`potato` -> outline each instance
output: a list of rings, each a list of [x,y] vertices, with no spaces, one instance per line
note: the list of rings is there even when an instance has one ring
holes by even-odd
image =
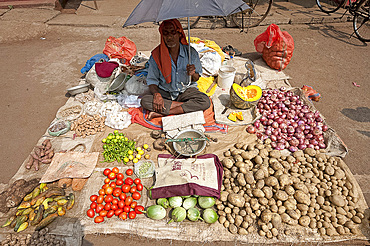
[[[294,193],[294,198],[298,201],[296,202],[302,203],[308,205],[311,203],[309,196],[306,194],[301,190],[296,190],[295,195]]]
[[[232,205],[242,208],[240,207],[244,207],[245,201],[244,197],[238,194],[232,193],[228,195],[228,200]]]

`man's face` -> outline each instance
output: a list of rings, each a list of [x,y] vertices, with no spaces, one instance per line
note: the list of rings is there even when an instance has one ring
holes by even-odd
[[[176,31],[174,26],[170,23],[165,23],[162,32],[165,43],[168,48],[174,48],[179,45],[180,33]]]

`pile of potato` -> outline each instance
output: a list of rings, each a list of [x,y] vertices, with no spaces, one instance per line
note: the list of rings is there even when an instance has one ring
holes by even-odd
[[[273,150],[270,139],[265,140],[247,141],[249,144],[238,143],[224,153],[225,157],[222,161],[224,168],[224,176],[221,197],[216,203],[219,216],[219,222],[225,226],[233,234],[247,234],[258,230],[259,235],[269,238],[276,237],[280,238],[286,224],[293,226],[299,225],[318,230],[320,234],[329,236],[359,233],[358,225],[364,217],[364,211],[357,208],[356,204],[359,198],[354,194],[353,185],[347,178],[345,172],[338,164],[342,160],[338,157],[329,157],[323,151],[306,148],[304,151],[300,150],[288,156],[283,156],[279,150]],[[289,234],[289,230],[285,230],[285,234]]]
[[[39,245],[48,246],[63,246],[67,245],[63,238],[57,237],[56,235],[50,234],[48,232],[48,228],[45,228],[39,231],[35,231],[32,235],[30,234],[23,234],[19,235],[13,234],[9,234],[5,237],[7,238],[1,242],[1,246],[14,246],[12,245],[27,246]]]

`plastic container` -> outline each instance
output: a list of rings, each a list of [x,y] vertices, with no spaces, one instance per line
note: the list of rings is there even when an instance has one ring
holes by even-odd
[[[140,160],[140,161],[134,164],[134,171],[137,177],[138,176],[140,178],[149,178],[153,176],[154,174],[155,169],[155,165],[153,161],[151,160]],[[144,166],[144,164],[147,164],[147,166]]]
[[[66,120],[60,120],[62,119],[54,121],[49,127],[48,130],[49,135],[54,136],[58,136],[62,135],[66,133],[70,130],[71,124],[70,122]],[[63,126],[59,131],[56,131],[52,128],[54,128],[58,125]]]
[[[218,78],[218,86],[222,88],[223,89],[230,89],[234,81],[236,70],[234,67],[228,65],[224,65],[219,69]]]

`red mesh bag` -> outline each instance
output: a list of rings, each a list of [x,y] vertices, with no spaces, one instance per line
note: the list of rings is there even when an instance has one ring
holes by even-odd
[[[274,24],[271,24],[266,31],[256,37],[254,41],[254,44],[257,52],[262,53],[262,57],[269,67],[278,70],[282,70],[286,68],[290,61],[292,57],[294,48],[294,41],[291,35],[287,31],[282,32],[278,26]]]
[[[135,54],[136,54],[137,50],[135,43],[127,38],[123,36],[119,38],[114,38],[116,37],[109,36],[105,44],[105,46],[103,52],[106,55],[110,58],[116,58],[120,59],[122,63],[126,65],[130,65],[130,61]]]

